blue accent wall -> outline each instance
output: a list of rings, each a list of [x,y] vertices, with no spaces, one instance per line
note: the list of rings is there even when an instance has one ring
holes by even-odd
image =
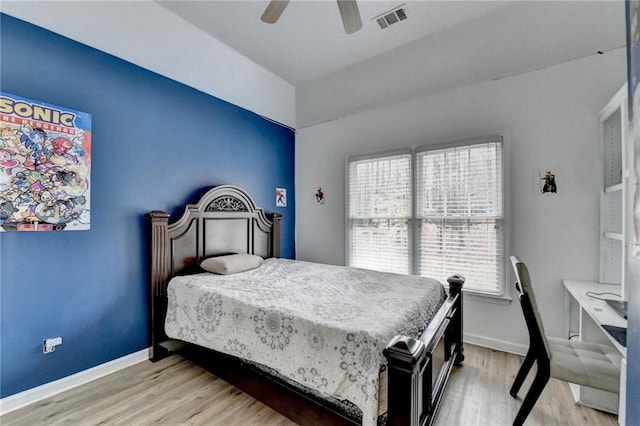
[[[107,54],[6,15],[0,14],[0,87],[3,91],[92,114],[91,231],[0,233],[0,317],[0,396],[5,397],[147,348],[146,238],[143,214],[156,209],[178,214],[178,206],[195,201],[206,189],[219,184],[234,184],[247,190],[265,211],[282,213],[282,257],[294,257],[294,132],[248,111]],[[41,347],[42,339],[61,335],[64,343],[51,354],[43,355]],[[288,208],[275,208],[275,187],[287,187]]]

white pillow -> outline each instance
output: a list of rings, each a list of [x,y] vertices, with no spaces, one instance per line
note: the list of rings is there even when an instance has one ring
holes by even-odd
[[[246,271],[254,269],[258,267],[263,263],[263,259],[259,256],[250,254],[234,254],[208,258],[202,261],[200,265],[203,270],[217,274],[232,274]]]

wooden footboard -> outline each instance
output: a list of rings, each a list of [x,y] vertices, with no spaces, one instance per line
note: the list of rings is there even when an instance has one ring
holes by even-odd
[[[462,337],[462,293],[463,277],[455,275],[448,279],[450,293],[445,303],[420,338],[416,339],[404,336],[395,336],[385,348],[384,353],[388,361],[388,400],[387,425],[401,425],[420,426],[432,424],[435,419],[452,367],[464,360]]]

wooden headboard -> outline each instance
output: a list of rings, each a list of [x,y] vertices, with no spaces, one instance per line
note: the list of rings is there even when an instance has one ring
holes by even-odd
[[[149,270],[151,359],[155,361],[167,355],[167,350],[161,345],[167,338],[164,332],[164,321],[167,307],[166,292],[168,282],[173,276],[201,271],[199,265],[202,259],[217,255],[232,253],[246,253],[259,255],[264,258],[280,256],[280,230],[281,214],[273,213],[267,217],[262,208],[256,206],[252,198],[243,190],[233,185],[221,185],[213,188],[206,192],[197,203],[186,205],[183,214],[176,220],[169,223],[169,214],[162,211],[152,211],[146,215],[149,228]]]

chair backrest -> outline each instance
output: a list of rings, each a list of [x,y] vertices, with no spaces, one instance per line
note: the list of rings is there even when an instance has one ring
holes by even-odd
[[[511,256],[510,258],[516,278],[516,287],[527,326],[530,336],[530,344],[535,346],[539,349],[545,351],[548,359],[551,359],[551,352],[545,334],[543,323],[540,316],[532,286],[530,277],[527,266],[516,256]]]

